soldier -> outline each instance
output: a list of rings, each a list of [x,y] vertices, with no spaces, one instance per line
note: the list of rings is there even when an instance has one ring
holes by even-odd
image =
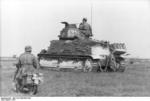
[[[37,69],[39,68],[39,64],[37,59],[36,58],[32,53],[31,55],[32,50],[31,46],[26,46],[25,49],[25,53],[21,54],[18,60],[17,64],[16,68],[17,66],[17,69],[15,73],[14,80],[14,81],[20,79],[21,79],[23,74],[26,74],[31,73],[29,74],[37,73]]]
[[[81,24],[80,22],[79,29],[81,32],[82,33],[84,34],[86,38],[90,38],[88,37],[92,36],[92,30],[91,26],[87,23],[87,19],[85,18],[84,17]]]

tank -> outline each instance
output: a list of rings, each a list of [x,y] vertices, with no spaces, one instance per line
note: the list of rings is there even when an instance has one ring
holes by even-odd
[[[49,68],[53,70],[71,70],[75,71],[92,72],[123,72],[125,69],[126,68],[125,63],[125,58],[123,58],[123,55],[126,54],[126,47],[124,43],[111,43],[107,41],[92,39],[92,35],[91,37],[87,37],[77,28],[76,24],[70,24],[66,22],[60,22],[66,26],[60,31],[60,35],[58,35],[58,40],[54,40],[50,41],[50,45],[49,45],[48,49],[42,49],[40,53],[39,52],[38,57],[40,64],[41,68],[44,67]]]

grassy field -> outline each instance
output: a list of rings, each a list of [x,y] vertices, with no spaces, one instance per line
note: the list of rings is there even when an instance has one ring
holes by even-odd
[[[55,96],[117,96],[115,97],[122,96],[150,96],[150,62],[146,62],[142,61],[144,62],[140,62],[128,65],[126,71],[123,73],[98,73],[90,72],[92,73],[74,72],[65,72],[51,71],[47,69],[43,69],[39,70],[44,74],[44,82],[43,84],[39,86],[39,91],[37,95],[34,96],[38,96],[46,97]],[[14,65],[12,64],[16,61],[1,61],[1,74],[2,78],[0,80],[2,88],[1,87],[1,92],[2,96],[28,96],[28,94],[18,94],[13,91],[12,80],[15,69]]]

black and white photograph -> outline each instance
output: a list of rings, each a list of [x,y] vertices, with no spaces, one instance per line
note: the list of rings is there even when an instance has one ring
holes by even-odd
[[[1,101],[14,101],[18,98],[30,99],[33,97],[77,97],[75,98],[88,97],[90,98],[95,97],[101,98],[102,97],[150,97],[150,0],[1,0],[0,13],[0,42],[0,91]]]

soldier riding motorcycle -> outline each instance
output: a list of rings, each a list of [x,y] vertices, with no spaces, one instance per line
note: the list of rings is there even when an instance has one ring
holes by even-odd
[[[36,94],[38,90],[38,85],[41,83],[42,79],[42,74],[37,72],[38,68],[39,68],[39,64],[37,59],[36,58],[33,54],[31,54],[32,49],[31,46],[26,46],[25,49],[25,53],[21,54],[16,65],[17,69],[14,76],[14,80],[16,92],[27,92],[31,94]]]

